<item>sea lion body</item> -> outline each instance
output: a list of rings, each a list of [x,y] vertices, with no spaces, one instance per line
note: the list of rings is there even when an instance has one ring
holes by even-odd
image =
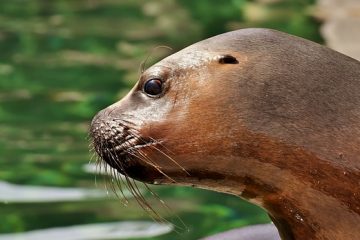
[[[120,172],[138,180],[153,183],[187,185],[238,195],[266,209],[277,227],[283,239],[360,239],[360,65],[358,61],[315,43],[277,31],[264,29],[244,29],[219,35],[194,44],[162,60],[145,71],[136,85],[125,98],[100,112],[93,120],[91,132],[96,150],[103,159]],[[155,96],[145,92],[146,84],[152,79],[161,81],[161,93]]]

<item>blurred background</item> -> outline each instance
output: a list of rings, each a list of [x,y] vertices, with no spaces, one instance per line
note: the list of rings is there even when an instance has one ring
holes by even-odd
[[[187,229],[177,229],[167,223],[156,223],[129,197],[130,202],[126,206],[106,188],[105,183],[110,177],[96,171],[90,160],[87,135],[90,122],[95,113],[124,96],[138,79],[140,63],[146,58],[154,47],[165,44],[174,50],[157,50],[152,53],[147,66],[172,53],[194,42],[227,31],[249,27],[267,27],[290,33],[331,47],[358,58],[360,54],[360,0],[231,0],[217,1],[169,0],[165,1],[137,0],[0,0],[0,240],[11,239],[92,239],[196,239],[237,227],[270,221],[264,211],[233,196],[201,190],[181,187],[151,187],[173,210],[168,211],[144,189],[144,194],[155,209],[167,219],[182,227],[177,215],[185,222]]]

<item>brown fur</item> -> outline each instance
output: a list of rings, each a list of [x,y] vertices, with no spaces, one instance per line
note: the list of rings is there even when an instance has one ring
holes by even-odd
[[[315,43],[277,31],[262,29],[245,29],[220,35],[197,43],[161,61],[145,71],[132,91],[122,100],[99,113],[93,121],[92,130],[95,144],[104,144],[104,134],[95,129],[102,123],[108,126],[112,119],[119,118],[131,123],[131,128],[137,131],[143,141],[151,142],[150,146],[141,147],[133,155],[117,159],[123,163],[119,171],[139,180],[153,183],[189,185],[237,195],[265,208],[275,223],[283,239],[360,239],[360,62]],[[165,93],[157,98],[150,98],[141,91],[144,82],[153,77],[159,77],[165,81]],[[220,59],[228,54],[238,61],[228,64]],[[157,165],[169,178],[147,163],[148,159]],[[185,169],[180,168],[175,161]]]

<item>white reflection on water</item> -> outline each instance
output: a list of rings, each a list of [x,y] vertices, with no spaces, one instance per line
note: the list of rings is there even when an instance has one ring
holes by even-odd
[[[88,163],[88,164],[83,165],[83,171],[89,173],[97,175],[106,175],[119,178],[123,178],[125,181],[125,176],[117,172],[117,170],[115,173],[109,165],[104,165],[106,166],[99,167],[99,165],[95,164]]]
[[[157,223],[142,221],[127,221],[125,222],[119,222],[96,224],[91,224],[65,227],[53,228],[41,230],[36,230],[23,233],[9,234],[0,234],[0,240],[73,240],[77,240],[118,239],[124,239],[148,237],[152,237],[162,235],[171,232],[174,226],[167,224]]]
[[[20,185],[9,183],[4,181],[0,181],[0,202],[6,202],[4,203],[13,202],[52,202],[75,201],[80,201],[89,200],[97,198],[103,198],[107,197],[107,192],[103,190],[90,189],[82,188],[66,188],[54,187],[34,186],[30,186]],[[125,191],[124,193],[127,198],[133,196],[128,192]]]
[[[108,168],[109,168],[108,165],[105,165],[105,167],[99,167],[99,165],[95,164],[88,163],[88,164],[83,165],[83,168],[84,172],[90,173],[98,175],[108,175],[112,176],[113,175],[113,171],[109,171]],[[120,172],[119,175],[121,176]]]

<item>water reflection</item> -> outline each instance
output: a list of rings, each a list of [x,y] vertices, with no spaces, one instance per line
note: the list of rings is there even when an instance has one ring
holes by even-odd
[[[115,190],[112,186],[110,191],[105,183],[104,187],[97,186],[98,189],[71,187],[58,187],[36,186],[15,184],[0,180],[0,202],[7,203],[24,203],[47,202],[85,201],[108,198],[116,198],[120,197],[128,199],[134,196],[127,190],[123,188],[120,193],[114,192]],[[91,173],[97,176],[102,175],[111,176],[115,173],[106,169],[106,167],[99,167],[97,164],[84,164],[82,170],[87,173]],[[118,179],[124,178],[123,175],[119,174]],[[140,186],[139,190],[142,194],[143,190]],[[96,177],[95,182],[96,184]]]
[[[8,234],[0,234],[0,240],[49,240],[47,239],[56,240],[81,240],[88,239],[86,240],[109,239],[125,239],[147,237],[153,237],[165,234],[171,232],[173,228],[172,225],[143,221],[127,221],[123,222],[117,222],[96,224],[76,225],[78,226],[62,227],[52,228],[41,230],[36,230],[22,233]]]
[[[101,167],[96,164],[89,164],[91,163],[83,165],[83,171],[94,174],[99,175],[108,175],[112,176],[114,172],[109,170],[108,171],[109,167],[106,165],[105,167]],[[116,173],[121,177],[123,177],[120,173]]]
[[[76,201],[81,201],[90,200],[107,197],[109,195],[107,191],[99,190],[95,189],[79,188],[65,188],[55,187],[33,186],[27,186],[14,184],[3,181],[0,181],[0,201],[8,203],[11,202],[21,203],[22,202],[53,202]],[[124,190],[124,194],[127,198],[132,196],[130,193]]]

